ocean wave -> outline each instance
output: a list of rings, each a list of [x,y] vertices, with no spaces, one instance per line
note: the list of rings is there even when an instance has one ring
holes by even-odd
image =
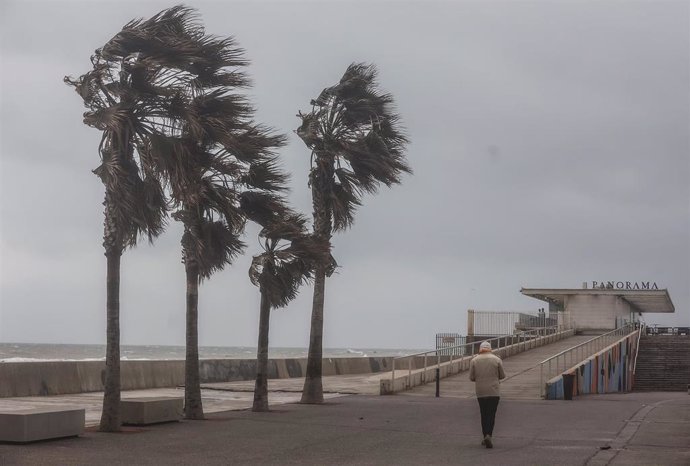
[[[0,343],[0,363],[55,361],[104,361],[105,346],[101,345],[24,344],[6,343]],[[153,346],[148,347],[132,345],[122,345],[121,350],[122,360],[185,360],[185,348],[181,346],[161,346],[157,348]],[[423,350],[370,348],[356,347],[323,348],[323,357],[328,358],[348,357],[356,358],[396,356],[417,353]],[[256,355],[256,348],[246,346],[236,347],[208,347],[200,346],[199,351],[200,359],[254,359]],[[304,358],[308,357],[308,349],[299,347],[270,347],[269,352],[270,359]]]
[[[38,358],[16,357],[6,358],[0,359],[0,363],[30,362],[41,362],[76,361],[104,361],[106,357],[96,358],[88,358],[72,359],[68,359],[60,358],[62,359],[48,358]]]

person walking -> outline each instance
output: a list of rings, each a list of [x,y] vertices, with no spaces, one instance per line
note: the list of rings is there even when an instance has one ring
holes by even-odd
[[[506,377],[501,359],[492,353],[491,344],[487,341],[483,341],[480,345],[479,354],[472,359],[470,366],[470,372],[469,376],[471,381],[475,382],[475,390],[480,409],[482,430],[483,437],[482,444],[487,448],[493,448],[492,436],[497,408],[500,398],[500,381]]]

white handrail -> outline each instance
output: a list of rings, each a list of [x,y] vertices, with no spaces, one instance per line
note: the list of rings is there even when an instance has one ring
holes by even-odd
[[[636,365],[639,353],[640,341],[643,332],[646,332],[646,325],[643,321],[640,324],[636,347],[635,352],[635,357],[633,363],[633,368],[632,372],[633,376],[633,385],[634,383],[634,378],[636,371]]]

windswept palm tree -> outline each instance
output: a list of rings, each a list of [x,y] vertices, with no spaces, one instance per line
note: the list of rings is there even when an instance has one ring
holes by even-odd
[[[107,335],[103,409],[100,424],[101,431],[120,431],[119,281],[120,277],[120,258],[124,250],[135,245],[139,236],[146,235],[150,242],[164,230],[167,206],[156,161],[141,149],[150,137],[167,129],[170,110],[176,106],[174,75],[179,58],[175,58],[182,44],[177,43],[173,29],[180,23],[182,8],[162,13],[147,21],[133,21],[92,56],[92,69],[77,79],[65,78],[67,84],[74,86],[88,110],[84,115],[84,123],[103,131],[99,152],[102,163],[93,171],[105,185],[104,216],[104,246],[107,263]],[[166,53],[140,53],[145,46],[154,47]]]
[[[286,209],[276,221],[272,221],[261,230],[260,235],[264,240],[263,247],[264,253],[254,256],[249,272],[250,281],[259,288],[261,297],[257,359],[257,370],[252,411],[268,411],[268,359],[270,312],[273,308],[284,307],[297,296],[299,287],[312,278],[315,265],[324,261],[331,260],[328,243],[316,241],[314,237],[307,233],[306,220],[302,215],[295,214]]]
[[[381,183],[389,187],[400,182],[403,173],[411,173],[404,154],[408,141],[399,124],[399,116],[394,112],[392,95],[379,91],[376,80],[376,70],[373,65],[352,64],[347,69],[339,83],[323,90],[317,99],[311,101],[312,109],[308,114],[299,113],[302,122],[296,132],[311,151],[312,161],[309,179],[312,195],[315,238],[329,243],[334,232],[345,230],[353,224],[355,211],[361,205],[363,193],[376,193]],[[325,279],[330,272],[328,262],[322,262],[315,270],[313,301],[307,371],[301,401],[305,403],[321,403],[323,399],[322,376],[322,346]]]
[[[272,199],[262,191],[282,182],[284,176],[276,170],[272,150],[282,143],[282,137],[269,135],[269,130],[249,120],[252,109],[240,96],[228,95],[227,88],[247,86],[247,78],[238,68],[248,64],[232,39],[220,39],[206,35],[193,10],[179,6],[162,11],[150,19],[132,21],[92,56],[93,69],[78,79],[65,78],[68,84],[75,86],[89,110],[85,115],[85,123],[104,131],[99,150],[103,164],[95,171],[106,185],[104,245],[108,262],[108,318],[105,391],[101,430],[110,431],[120,430],[119,323],[119,258],[124,249],[135,244],[138,236],[146,232],[151,240],[163,230],[167,205],[163,187],[169,185],[178,218],[184,222],[183,255],[188,272],[188,361],[186,372],[192,380],[191,387],[198,386],[198,351],[196,340],[196,302],[198,276],[206,277],[229,261],[243,246],[238,237],[246,218],[245,207],[259,210]],[[188,417],[202,417],[200,395],[197,402],[189,401]]]
[[[196,38],[199,48],[198,54],[203,57],[189,73],[188,84],[176,110],[180,120],[174,132],[149,139],[146,151],[159,162],[159,168],[167,180],[174,209],[173,219],[183,222],[182,257],[186,273],[186,353],[185,376],[185,418],[190,419],[204,419],[200,385],[198,342],[198,289],[200,281],[229,265],[246,247],[241,238],[247,219],[265,222],[273,217],[277,206],[283,205],[279,193],[285,190],[286,175],[280,170],[274,151],[285,143],[284,135],[273,134],[272,130],[253,121],[254,109],[243,95],[235,91],[249,86],[249,80],[241,70],[248,64],[243,52],[231,38],[221,39],[206,35],[201,25],[191,20],[185,23],[187,34]]]
[[[184,231],[181,243],[187,283],[186,317],[185,414],[186,419],[203,419],[199,371],[198,334],[198,286],[201,280],[209,278],[213,273],[231,264],[234,258],[244,250],[245,246],[241,238],[247,219],[260,219],[280,203],[279,197],[270,191],[282,189],[285,177],[279,170],[268,152],[270,147],[277,147],[282,144],[282,138],[259,130],[251,136],[241,135],[238,139],[247,138],[247,144],[239,157],[248,157],[242,161],[231,153],[230,149],[210,140],[200,146],[195,138],[187,142],[181,140],[174,144],[176,148],[171,152],[182,160],[195,160],[193,166],[184,168],[181,172],[171,168],[172,197],[178,208],[172,217],[184,224]],[[227,124],[235,118],[235,125],[242,123],[238,115],[227,114]],[[163,146],[170,145],[170,139]]]

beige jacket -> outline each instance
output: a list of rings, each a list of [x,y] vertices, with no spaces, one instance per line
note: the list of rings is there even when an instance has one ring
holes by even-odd
[[[481,353],[472,359],[470,366],[470,372],[469,376],[471,381],[475,382],[476,397],[500,396],[500,385],[499,380],[504,379],[506,376],[503,368],[502,361],[499,357],[489,352]]]

